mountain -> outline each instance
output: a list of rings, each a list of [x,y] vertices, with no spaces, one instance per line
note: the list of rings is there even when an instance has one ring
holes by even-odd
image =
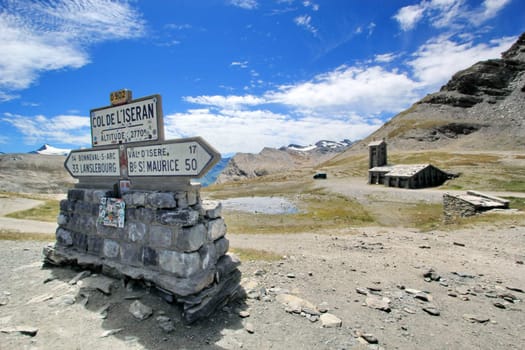
[[[251,178],[288,171],[305,168],[311,168],[330,159],[339,153],[347,149],[353,143],[349,140],[345,140],[338,142],[323,140],[312,145],[304,146],[293,144],[281,147],[278,149],[266,147],[259,154],[243,153],[238,153],[230,159],[227,165],[217,179],[217,183],[239,180],[245,178]]]
[[[48,144],[45,144],[38,149],[34,151],[28,152],[32,154],[51,155],[61,155],[66,156],[70,153],[71,149],[63,149],[54,147]]]
[[[458,72],[437,92],[428,95],[391,119],[375,132],[349,149],[347,153],[364,152],[371,141],[385,139],[389,146],[389,150],[423,150],[441,148],[456,150],[524,151],[525,142],[525,32],[519,38],[510,49],[503,53],[500,59],[493,59],[479,62],[468,68]]]

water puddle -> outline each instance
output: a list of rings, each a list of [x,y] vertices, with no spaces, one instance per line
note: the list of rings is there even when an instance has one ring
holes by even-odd
[[[282,197],[239,197],[237,198],[233,198],[222,200],[221,201],[223,208],[227,210],[244,211],[242,212],[256,213],[277,215],[282,214],[293,214],[298,212],[298,208],[293,203],[287,199]]]

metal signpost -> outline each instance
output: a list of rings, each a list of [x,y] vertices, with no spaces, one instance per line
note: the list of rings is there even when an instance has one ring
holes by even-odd
[[[93,148],[89,149],[71,151],[63,164],[71,176],[79,179],[79,184],[87,185],[114,184],[117,180],[121,182],[126,181],[132,187],[138,186],[143,188],[156,186],[160,188],[183,185],[193,178],[199,178],[205,175],[221,158],[220,154],[201,137],[169,140],[164,141],[164,129],[160,94],[133,100],[131,98],[131,90],[119,90],[109,94],[112,106],[90,110],[90,119]]]
[[[196,178],[203,176],[210,168],[220,160],[220,154],[216,151],[200,137],[165,141],[160,143],[141,146],[127,147],[128,173],[128,177],[151,176],[182,176]]]
[[[156,141],[164,139],[163,122],[162,117],[161,98],[159,94],[131,101],[128,103],[90,110],[90,122],[92,134],[92,147],[116,144],[125,144],[144,141]],[[113,101],[121,102],[115,99]]]
[[[112,149],[90,150],[75,150],[70,152],[64,163],[66,169],[73,178],[88,177],[118,177],[121,175],[119,150],[117,147]]]

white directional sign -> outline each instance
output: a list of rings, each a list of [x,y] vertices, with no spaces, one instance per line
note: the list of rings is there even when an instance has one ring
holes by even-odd
[[[163,140],[164,135],[162,117],[161,99],[159,94],[153,96],[141,98],[122,105],[101,108],[91,110],[90,115],[90,119],[93,147],[116,144],[124,144],[143,141],[156,141]]]
[[[128,171],[128,177],[151,176],[181,176],[198,178],[202,176],[214,165],[220,160],[220,154],[215,150],[200,137],[194,138],[172,140],[152,145],[150,144],[143,146],[133,146],[127,147]]]
[[[113,149],[95,150],[79,150],[71,151],[65,161],[64,165],[72,177],[120,177],[120,168],[119,151],[117,147]]]

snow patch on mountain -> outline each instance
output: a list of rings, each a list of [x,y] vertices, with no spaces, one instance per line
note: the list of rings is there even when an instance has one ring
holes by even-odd
[[[33,154],[50,155],[61,155],[66,156],[70,153],[71,149],[63,149],[55,147],[52,146],[48,144],[45,144],[38,149],[34,151],[28,152]]]

